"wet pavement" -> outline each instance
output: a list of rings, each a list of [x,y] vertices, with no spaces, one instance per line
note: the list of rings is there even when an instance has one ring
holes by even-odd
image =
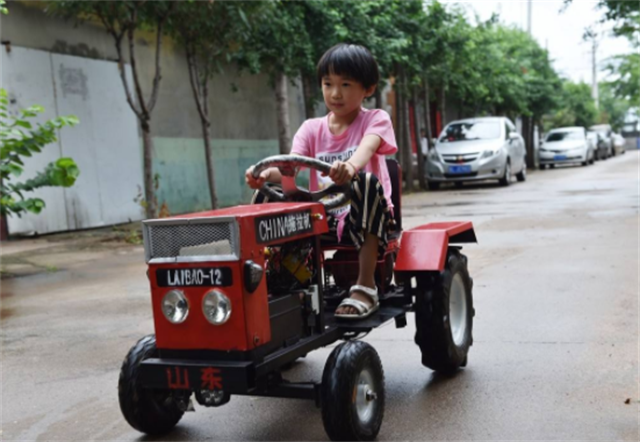
[[[379,351],[386,377],[387,405],[379,440],[613,440],[639,440],[638,342],[639,156],[635,151],[591,166],[558,168],[530,174],[528,181],[503,188],[491,183],[410,195],[403,198],[404,228],[434,221],[473,220],[480,244],[464,247],[474,281],[475,323],[468,367],[452,377],[442,377],[421,366],[418,349],[413,342],[413,315],[405,329],[395,329],[391,323],[364,338]],[[140,247],[125,247],[75,260],[59,271],[2,281],[0,312],[2,339],[2,415],[0,439],[14,440],[326,440],[319,412],[312,403],[299,400],[235,397],[223,408],[209,409],[196,405],[196,413],[187,413],[175,430],[164,438],[147,438],[129,427],[120,414],[117,397],[117,381],[121,360],[137,339],[154,331],[143,254]],[[313,352],[286,373],[291,380],[319,380],[331,347]]]

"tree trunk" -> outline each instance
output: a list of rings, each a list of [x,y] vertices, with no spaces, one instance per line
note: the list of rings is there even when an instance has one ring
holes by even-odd
[[[379,85],[376,88],[375,93],[374,91],[375,107],[377,109],[381,109],[382,107],[382,94]]]
[[[205,62],[205,69],[201,74],[194,42],[190,41],[185,46],[188,64],[191,85],[197,109],[200,115],[203,138],[208,185],[210,195],[211,209],[217,209],[217,197],[215,189],[215,176],[211,143],[211,136],[210,129],[211,125],[209,117],[208,98],[208,83],[210,76],[210,72]]]
[[[210,124],[202,118],[201,120],[203,135],[205,156],[208,182],[212,210],[217,208],[217,197],[215,187],[215,176],[211,143]]]
[[[417,146],[416,146],[418,178],[419,186],[422,190],[426,190],[427,187],[425,179],[424,161],[424,157],[422,151],[422,147],[421,143],[419,117],[417,110],[418,104],[418,99],[417,88],[414,86],[412,90],[413,113],[414,119],[414,130],[415,138],[417,142]]]
[[[407,186],[406,188],[408,192],[412,192],[414,188],[414,184],[412,152],[410,124],[409,111],[409,101],[406,96],[403,100],[403,116],[404,136],[405,140],[404,157],[405,163],[403,175],[406,175],[407,179]]]
[[[526,117],[529,121],[529,126],[528,141],[526,145],[526,154],[527,152],[526,159],[527,167],[532,169],[535,168],[535,150],[534,139],[535,125],[535,121],[534,117]]]
[[[402,111],[403,105],[404,100],[401,91],[400,83],[398,78],[394,86],[396,98],[395,102],[396,118],[396,126],[398,150],[396,156],[398,162],[403,170],[405,165],[404,156],[404,116]],[[403,172],[403,178],[407,178]]]
[[[446,125],[447,123],[446,114],[446,93],[445,88],[446,87],[442,86],[439,91],[438,108],[440,113],[441,119],[441,123],[443,129]]]
[[[303,93],[306,119],[315,118],[315,112],[313,86],[313,78],[310,76],[303,73],[301,75]]]
[[[425,125],[427,140],[428,147],[429,151],[432,147],[432,140],[433,136],[431,124],[430,103],[430,85],[426,76],[424,79],[425,88],[424,89],[424,102],[423,100]]]
[[[280,154],[287,154],[290,152],[291,144],[290,128],[288,108],[287,77],[281,72],[277,72],[275,80],[275,93],[276,99],[277,121],[278,128],[279,150]]]
[[[143,162],[144,176],[145,200],[146,204],[145,211],[145,215],[147,219],[155,218],[157,213],[156,210],[156,203],[154,179],[152,169],[153,143],[150,131],[150,127],[149,120],[142,120],[141,123],[143,143]]]
[[[409,193],[413,191],[413,173],[412,160],[411,137],[409,113],[408,107],[409,103],[408,95],[405,90],[406,86],[406,76],[402,67],[400,70],[401,87],[402,105],[401,109],[402,117],[402,136],[403,140],[402,147],[403,152],[402,157],[404,164],[402,164],[403,174],[406,178],[406,189]]]
[[[533,145],[532,147],[530,132],[531,133],[531,117],[522,116],[522,135],[524,140],[527,160],[527,166],[530,167],[530,157],[532,158]]]

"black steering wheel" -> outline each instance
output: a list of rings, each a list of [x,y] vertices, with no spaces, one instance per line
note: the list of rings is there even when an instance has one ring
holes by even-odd
[[[321,201],[327,210],[338,207],[346,203],[351,200],[351,187],[349,182],[339,186],[334,184],[320,191],[312,192],[308,190],[299,188],[296,184],[295,178],[300,168],[305,167],[316,170],[320,172],[328,174],[332,165],[309,157],[293,155],[276,155],[264,159],[256,164],[252,172],[252,176],[257,179],[262,171],[272,167],[277,167],[282,175],[282,194],[265,183],[259,190],[264,195],[273,201],[310,201],[317,202],[328,195],[336,194],[336,196],[326,201]]]

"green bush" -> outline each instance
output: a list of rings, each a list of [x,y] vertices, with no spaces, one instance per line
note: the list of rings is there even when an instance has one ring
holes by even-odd
[[[7,90],[0,89],[0,214],[5,215],[20,215],[24,212],[40,213],[45,206],[45,202],[40,198],[25,198],[24,194],[46,186],[70,187],[74,184],[79,174],[79,170],[75,162],[70,158],[62,158],[50,163],[34,177],[23,182],[15,181],[23,173],[24,159],[41,152],[45,146],[56,141],[56,130],[60,129],[65,126],[75,126],[80,121],[74,116],[60,117],[48,121],[43,124],[32,124],[29,120],[45,110],[40,106],[32,106],[19,112],[17,116],[9,115],[8,108]]]

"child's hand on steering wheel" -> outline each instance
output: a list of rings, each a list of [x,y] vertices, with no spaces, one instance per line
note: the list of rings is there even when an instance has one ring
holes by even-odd
[[[253,165],[246,170],[245,175],[245,180],[248,186],[253,189],[259,189],[263,186],[265,182],[269,180],[270,171],[268,169],[261,172],[258,178],[254,178],[252,174],[254,167]]]
[[[339,161],[335,161],[332,165],[329,172],[329,176],[335,184],[340,185],[350,182],[357,173],[357,169],[352,163]]]

